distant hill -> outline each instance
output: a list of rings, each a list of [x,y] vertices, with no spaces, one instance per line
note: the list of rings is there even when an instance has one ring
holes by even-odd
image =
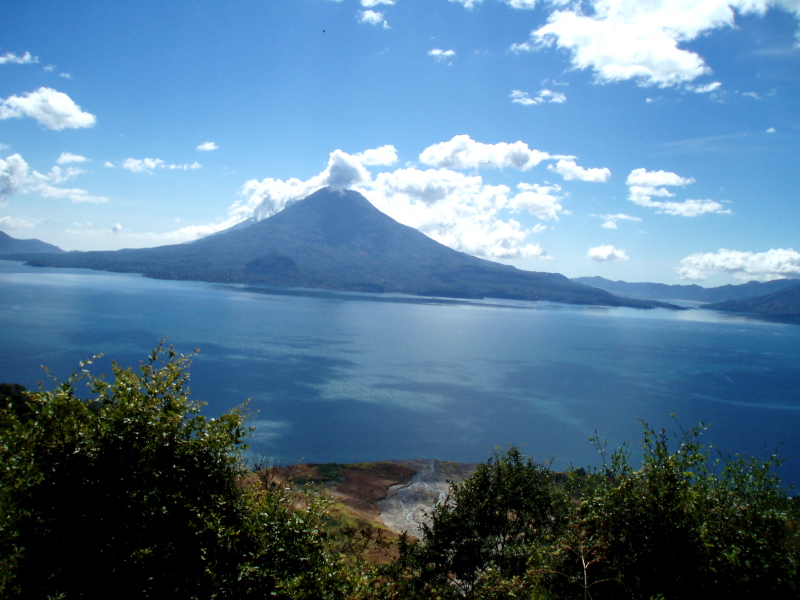
[[[742,300],[770,294],[790,287],[798,283],[798,280],[782,279],[762,283],[754,281],[737,285],[728,285],[711,288],[706,288],[696,285],[671,285],[652,283],[630,283],[622,281],[613,281],[600,277],[581,277],[572,279],[572,281],[598,288],[619,296],[642,299],[659,300],[684,300],[709,303],[714,303],[735,300]]]
[[[73,252],[57,255],[29,257],[29,264],[40,266],[73,267],[142,274],[153,278],[270,285],[277,286],[462,298],[496,298],[550,301],[564,303],[615,306],[654,307],[656,303],[616,297],[604,291],[574,282],[559,274],[524,271],[457,252],[429,238],[417,230],[400,224],[378,210],[359,193],[349,190],[341,192],[323,188],[263,221],[238,226],[190,243],[153,248],[102,252]]]
[[[14,238],[5,233],[0,230],[0,256],[16,254],[41,253],[61,253],[64,251],[55,246],[36,239],[29,239],[23,240]]]
[[[734,300],[706,305],[702,308],[728,312],[752,313],[764,317],[787,322],[800,323],[800,282],[794,280],[794,285],[785,289],[766,295],[744,300]]]

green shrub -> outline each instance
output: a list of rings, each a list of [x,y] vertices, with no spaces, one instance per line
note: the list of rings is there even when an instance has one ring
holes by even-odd
[[[106,598],[110,597],[235,598],[262,598],[268,594],[286,597],[335,597],[339,592],[337,562],[324,551],[321,506],[312,501],[307,510],[297,511],[293,497],[280,487],[267,485],[242,486],[245,413],[240,407],[212,420],[200,414],[201,404],[188,399],[188,360],[159,345],[136,372],[113,363],[113,382],[91,375],[82,363],[80,372],[50,391],[4,394],[0,399],[0,547],[0,596],[11,598]],[[88,385],[88,397],[80,398],[78,383]]]

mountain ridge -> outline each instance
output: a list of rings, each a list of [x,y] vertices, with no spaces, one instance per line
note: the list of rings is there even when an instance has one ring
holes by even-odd
[[[399,223],[373,206],[364,196],[352,190],[321,189],[268,218],[242,227],[237,227],[188,243],[152,248],[30,256],[27,263],[36,266],[69,267],[135,273],[154,278],[252,284],[362,292],[392,293],[459,298],[496,298],[526,300],[543,300],[563,303],[648,308],[670,305],[617,297],[604,291],[574,282],[557,273],[525,271],[465,254],[444,246],[415,229]]]
[[[572,278],[572,281],[602,289],[616,295],[640,299],[659,300],[680,300],[713,303],[747,299],[767,295],[791,287],[800,282],[800,280],[785,279],[762,282],[753,281],[736,285],[727,285],[710,288],[705,288],[695,284],[687,285],[672,285],[656,283],[640,282],[631,283],[619,280],[613,281],[600,276]]]
[[[37,239],[20,239],[14,238],[4,232],[0,231],[0,256],[20,254],[41,253],[62,253],[64,251],[56,246]]]
[[[795,284],[779,291],[757,297],[709,304],[702,308],[726,312],[748,313],[757,315],[766,318],[783,322],[800,323],[800,281],[795,281]]]

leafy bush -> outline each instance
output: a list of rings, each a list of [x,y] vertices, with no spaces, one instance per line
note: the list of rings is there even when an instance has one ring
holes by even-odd
[[[270,593],[287,597],[327,597],[340,593],[336,561],[323,551],[322,507],[313,501],[306,510],[297,511],[293,497],[277,485],[244,486],[241,459],[246,431],[244,409],[237,408],[213,420],[200,415],[201,404],[188,399],[188,358],[158,346],[136,372],[113,363],[113,383],[91,375],[85,368],[53,390],[26,394],[8,387],[0,400],[0,549],[5,559],[0,564],[0,597],[48,598],[162,597],[166,593],[175,598],[262,597]],[[78,383],[88,384],[89,397],[79,398]]]
[[[602,469],[588,472],[582,469],[571,471],[566,478],[556,477],[545,467],[523,457],[515,447],[494,456],[465,481],[454,485],[448,502],[436,508],[420,542],[405,541],[399,560],[386,572],[388,582],[384,597],[407,598],[512,598],[675,599],[795,597],[800,589],[800,512],[774,473],[781,458],[724,457],[700,441],[703,425],[671,436],[664,430],[657,432],[645,425],[642,467],[633,469],[627,446],[615,451]],[[552,482],[563,481],[558,489]]]
[[[498,579],[508,580],[525,575],[530,557],[538,555],[542,548],[552,545],[559,537],[566,522],[568,507],[567,496],[555,489],[549,469],[523,456],[517,447],[512,447],[505,452],[497,453],[462,482],[452,484],[449,497],[433,511],[431,524],[423,526],[423,540],[418,543],[405,542],[401,547],[401,556],[393,574],[409,595],[419,594],[421,598],[433,594],[471,597],[481,597],[482,589],[490,583],[496,588]]]
[[[614,452],[603,476],[594,478],[598,486],[585,493],[575,518],[586,540],[591,540],[596,560],[591,571],[594,581],[606,580],[593,589],[593,598],[650,598],[661,594],[665,599],[787,597],[797,594],[800,551],[797,504],[789,498],[774,470],[782,461],[776,454],[762,460],[750,457],[725,457],[700,441],[703,425],[671,435],[664,430],[657,432],[645,425],[642,467],[635,471],[630,465],[626,447]]]

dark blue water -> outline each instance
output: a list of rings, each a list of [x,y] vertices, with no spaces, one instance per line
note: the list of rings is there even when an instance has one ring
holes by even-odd
[[[420,301],[409,298],[328,293],[278,294],[268,290],[199,283],[157,281],[116,274],[30,268],[0,260],[0,381],[17,382],[34,389],[45,376],[39,365],[47,365],[58,379],[66,378],[82,360],[99,353],[134,367],[164,335],[182,354],[201,349],[191,368],[193,396],[208,403],[207,412],[216,415],[251,398],[257,430],[249,441],[254,452],[282,461],[343,462],[431,457],[467,462],[484,460],[494,447],[516,443],[542,460],[555,458],[555,466],[599,464],[588,438],[596,431],[612,445],[641,440],[640,418],[657,427],[674,428],[673,412],[685,428],[702,421],[713,423],[705,438],[723,450],[761,455],[780,446],[788,460],[781,472],[784,480],[800,485],[800,326],[769,323],[698,310],[683,312],[568,307],[538,303]],[[100,360],[96,371],[108,373],[108,361]]]

